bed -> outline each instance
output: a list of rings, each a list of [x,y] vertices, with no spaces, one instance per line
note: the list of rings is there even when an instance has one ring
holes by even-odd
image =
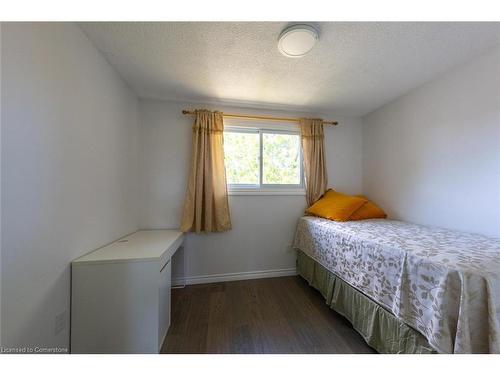
[[[373,346],[379,351],[387,352],[490,353],[500,353],[500,240],[480,235],[418,225],[395,220],[377,219],[343,222],[336,222],[316,217],[306,216],[299,219],[293,246],[299,250],[298,263],[299,274],[321,291],[329,304],[348,318],[369,344],[374,335],[378,335]],[[394,335],[385,337],[384,326]]]

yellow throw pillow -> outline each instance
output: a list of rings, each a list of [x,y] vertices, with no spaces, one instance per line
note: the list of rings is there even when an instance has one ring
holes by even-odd
[[[385,212],[379,207],[371,201],[368,201],[364,204],[358,209],[350,216],[349,220],[360,220],[378,218],[386,218],[387,216]],[[357,197],[363,198],[367,198],[361,195],[357,195]]]
[[[333,190],[328,190],[322,197],[306,210],[306,213],[312,215],[317,216],[336,221],[347,221],[354,212],[367,202],[366,198],[351,196],[340,193]]]

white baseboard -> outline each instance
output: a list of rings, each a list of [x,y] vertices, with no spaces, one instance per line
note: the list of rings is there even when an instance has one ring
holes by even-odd
[[[211,283],[219,282],[243,280],[277,277],[288,276],[292,276],[297,274],[296,268],[289,268],[287,269],[280,269],[259,271],[255,271],[234,273],[218,274],[198,276],[194,276],[183,278],[177,278],[171,281],[173,285],[187,285]]]

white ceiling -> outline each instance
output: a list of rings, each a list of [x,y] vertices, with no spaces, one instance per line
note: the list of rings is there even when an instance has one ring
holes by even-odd
[[[344,115],[364,115],[456,65],[482,53],[500,43],[500,23],[356,23],[334,22],[315,23],[320,30],[320,40],[311,52],[303,58],[293,59],[282,56],[277,47],[277,38],[287,23],[271,22],[199,22],[107,23],[80,23],[81,28],[139,96],[181,101],[222,100],[241,104],[295,106],[307,110],[335,111]]]

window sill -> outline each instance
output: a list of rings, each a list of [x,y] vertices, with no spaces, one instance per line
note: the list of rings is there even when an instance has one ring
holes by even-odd
[[[228,195],[239,195],[258,196],[262,195],[281,196],[305,196],[305,190],[303,189],[246,189],[241,188],[241,189],[228,189]]]

